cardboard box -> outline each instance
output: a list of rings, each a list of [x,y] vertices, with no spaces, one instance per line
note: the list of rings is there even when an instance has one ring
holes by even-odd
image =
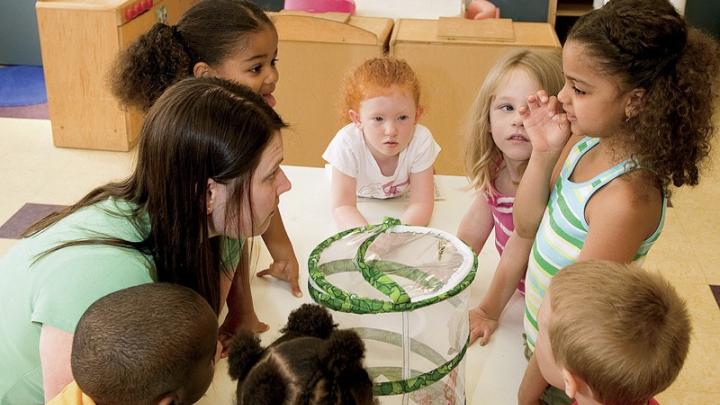
[[[412,66],[419,78],[423,92],[421,100],[425,107],[425,114],[419,121],[429,128],[442,149],[435,166],[436,174],[464,175],[464,152],[465,148],[463,127],[473,100],[487,73],[497,60],[513,49],[524,48],[559,48],[560,44],[552,27],[546,23],[523,23],[500,19],[473,21],[460,18],[441,18],[437,20],[399,19],[396,23],[390,43],[390,54],[406,60]]]
[[[46,0],[36,2],[37,14],[43,64],[54,145],[64,147],[124,151],[128,151],[136,144],[143,117],[139,111],[124,111],[112,95],[107,80],[108,71],[119,51],[125,48],[160,20],[173,25],[196,0]]]
[[[352,17],[345,14],[329,13],[322,14],[290,13],[284,12],[270,15],[277,29],[279,38],[278,65],[280,76],[275,93],[277,101],[276,110],[291,127],[284,135],[284,164],[322,167],[325,163],[321,156],[332,138],[342,126],[340,113],[343,90],[343,79],[348,71],[369,58],[381,56],[386,52],[393,24],[392,19],[368,17]]]

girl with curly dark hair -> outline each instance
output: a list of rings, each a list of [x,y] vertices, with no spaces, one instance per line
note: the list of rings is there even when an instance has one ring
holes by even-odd
[[[189,9],[174,27],[158,22],[119,56],[110,75],[112,91],[123,105],[146,111],[169,86],[187,77],[213,76],[235,81],[248,87],[263,98],[272,108],[275,104],[274,90],[279,77],[276,66],[278,37],[273,23],[259,7],[250,1],[238,0],[204,0]],[[221,329],[221,339],[226,342],[236,329],[245,328],[260,332],[268,329],[268,325],[259,321],[254,309],[249,284],[249,259],[248,244],[244,244],[243,258],[232,280],[223,280],[223,295],[229,294],[230,313]],[[279,213],[273,219],[263,238],[273,259],[269,268],[258,272],[258,276],[269,275],[289,282],[293,295],[302,296],[298,281],[299,264]]]
[[[365,346],[356,331],[338,329],[329,312],[323,307],[313,304],[304,304],[289,315],[287,325],[282,330],[283,334],[266,348],[261,347],[258,337],[248,331],[241,331],[234,339],[229,357],[229,375],[237,381],[236,400],[238,405],[264,405],[281,404],[304,405],[371,405],[378,404],[372,393],[372,382],[363,365]]]
[[[514,219],[518,236],[534,240],[527,271],[525,325],[529,355],[534,349],[537,332],[537,312],[553,276],[564,267],[576,261],[602,259],[620,262],[642,261],[661,233],[670,186],[697,185],[701,165],[708,154],[713,131],[712,117],[717,95],[719,60],[718,44],[711,38],[689,27],[668,0],[612,0],[608,4],[581,17],[572,29],[563,50],[564,87],[555,98],[542,91],[528,98],[528,108],[522,112],[524,124],[533,145],[533,151],[515,199]],[[521,402],[537,400],[546,385],[532,356],[520,390]]]

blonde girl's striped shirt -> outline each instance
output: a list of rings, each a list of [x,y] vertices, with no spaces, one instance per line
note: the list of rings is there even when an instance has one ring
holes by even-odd
[[[553,277],[564,267],[576,261],[587,237],[589,228],[584,215],[587,202],[594,193],[614,179],[637,168],[629,159],[584,182],[576,183],[568,180],[581,157],[600,142],[597,138],[586,137],[575,145],[567,157],[552,191],[532,248],[527,271],[526,286],[524,326],[528,347],[534,351],[537,334],[537,314],[544,295]],[[650,248],[660,235],[664,223],[666,202],[663,196],[663,206],[660,222],[654,233],[642,243],[634,259],[636,263],[643,260]]]
[[[490,208],[493,218],[495,234],[495,244],[499,254],[502,255],[506,244],[510,237],[514,229],[514,225],[512,216],[514,197],[504,195],[496,192],[494,195],[486,195],[487,202]]]

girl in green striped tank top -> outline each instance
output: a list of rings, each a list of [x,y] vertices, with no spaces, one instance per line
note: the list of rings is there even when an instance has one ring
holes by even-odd
[[[718,47],[712,39],[689,27],[668,0],[614,0],[580,18],[569,34],[563,49],[564,87],[555,98],[542,91],[528,97],[528,107],[521,112],[524,125],[533,145],[531,157],[516,196],[514,208],[515,231],[523,238],[534,239],[528,265],[526,284],[525,330],[529,352],[533,352],[537,333],[537,312],[553,276],[566,266],[577,261],[597,259],[625,262],[641,261],[661,232],[670,184],[677,186],[698,184],[699,165],[707,155],[713,130],[712,117],[718,70]],[[536,403],[547,387],[532,355],[519,392],[520,403]],[[557,403],[570,403],[569,399],[561,397]]]

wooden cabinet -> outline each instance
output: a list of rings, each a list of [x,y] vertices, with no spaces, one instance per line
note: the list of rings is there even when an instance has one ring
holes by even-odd
[[[593,0],[550,0],[551,6],[553,2],[555,4],[554,17],[552,20],[553,23],[557,17],[567,17],[576,18],[592,10],[593,8]]]
[[[130,150],[136,143],[142,121],[141,112],[132,110],[124,111],[112,95],[107,82],[107,74],[117,54],[159,21],[175,23],[186,10],[198,0],[44,0],[36,3],[42,57],[54,145],[62,147],[123,151]]]
[[[594,0],[548,0],[548,21],[555,29],[561,42],[564,42],[566,36],[570,29],[573,25],[577,18],[594,9]]]

